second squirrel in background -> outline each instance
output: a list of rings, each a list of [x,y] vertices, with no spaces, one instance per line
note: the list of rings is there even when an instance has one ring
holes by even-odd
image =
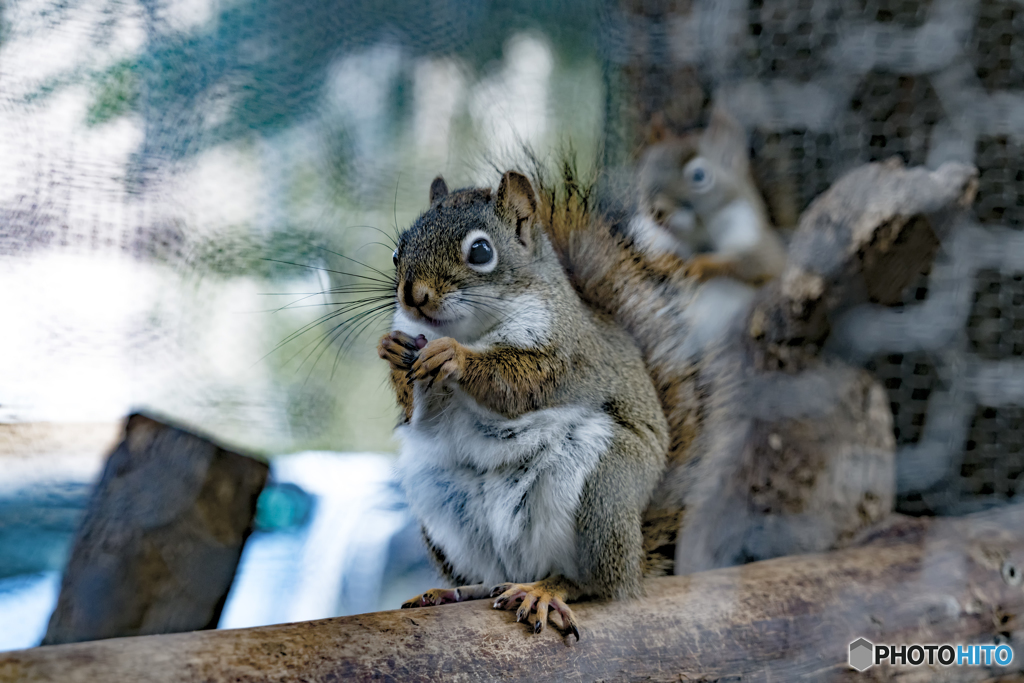
[[[721,107],[712,108],[709,125],[703,131],[678,137],[668,133],[661,121],[654,121],[652,133],[653,144],[642,155],[637,171],[638,209],[630,227],[638,244],[651,252],[673,251],[685,260],[687,274],[701,281],[723,276],[758,285],[779,275],[785,264],[785,247],[769,220],[767,210],[751,174],[746,137],[741,125]]]

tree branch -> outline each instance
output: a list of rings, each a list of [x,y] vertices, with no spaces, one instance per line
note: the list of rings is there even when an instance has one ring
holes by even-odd
[[[564,679],[634,681],[755,680],[865,680],[846,665],[849,643],[861,636],[876,644],[989,643],[1003,637],[1018,653],[1011,668],[922,666],[891,669],[883,665],[869,671],[875,681],[897,676],[903,681],[978,680],[1022,671],[1024,591],[1019,577],[1024,561],[1024,504],[957,519],[897,518],[875,531],[857,547],[827,554],[788,557],[691,575],[651,580],[645,597],[634,601],[581,603],[573,607],[582,623],[582,641],[569,645],[550,631],[534,636],[508,612],[495,611],[484,601],[249,629],[139,637],[50,647],[0,654],[0,681],[103,681],[107,682],[345,680],[451,681]]]

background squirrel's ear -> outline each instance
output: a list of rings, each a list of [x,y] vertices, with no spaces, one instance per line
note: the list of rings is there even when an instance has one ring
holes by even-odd
[[[651,145],[659,143],[668,138],[670,134],[664,115],[660,110],[653,114],[648,124],[646,132],[646,144]]]
[[[717,161],[727,168],[739,173],[746,173],[749,168],[749,157],[746,134],[743,127],[724,107],[716,103],[712,108],[708,126],[704,131],[701,137],[701,150],[704,155]]]
[[[528,248],[532,247],[533,237],[529,229],[530,221],[536,210],[536,198],[531,184],[527,177],[516,171],[507,171],[503,176],[496,195],[496,214],[515,228],[517,239]]]
[[[449,191],[447,185],[442,176],[438,175],[431,183],[429,194],[429,200],[432,205],[447,195]]]

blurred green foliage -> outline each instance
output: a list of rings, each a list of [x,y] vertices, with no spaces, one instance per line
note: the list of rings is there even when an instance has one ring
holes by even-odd
[[[100,76],[101,89],[88,116],[98,123],[137,109],[147,118],[146,153],[176,157],[191,154],[207,146],[285,128],[308,114],[320,97],[328,68],[338,57],[385,41],[401,47],[410,57],[455,56],[477,72],[501,57],[504,42],[515,33],[532,30],[545,34],[557,50],[560,59],[570,65],[595,59],[599,52],[601,18],[613,5],[603,0],[523,0],[513,3],[481,3],[474,0],[395,0],[386,3],[355,0],[300,1],[286,0],[258,0],[224,4],[213,20],[192,31],[180,33],[151,32],[142,54],[135,61],[120,63]],[[242,95],[227,118],[201,134],[197,121],[203,100],[224,85]],[[399,78],[392,93],[393,120],[401,119],[409,104],[408,83]],[[142,3],[155,16],[156,0]]]
[[[101,124],[123,115],[136,111],[139,97],[139,81],[136,71],[137,65],[129,60],[123,60],[96,77],[95,94],[87,112],[86,123],[91,126]]]

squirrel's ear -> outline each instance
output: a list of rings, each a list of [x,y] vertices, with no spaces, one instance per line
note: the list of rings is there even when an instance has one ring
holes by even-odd
[[[442,176],[439,175],[432,181],[429,192],[429,199],[431,206],[443,198],[449,193],[448,187]]]
[[[749,155],[746,134],[742,125],[720,104],[716,103],[712,108],[708,126],[703,133],[701,139],[701,148],[703,153],[737,173],[745,173],[749,166]]]
[[[661,142],[668,138],[670,134],[664,115],[660,110],[653,114],[648,124],[646,134],[646,145],[653,145]]]
[[[527,177],[516,171],[507,171],[503,176],[496,195],[496,212],[499,218],[504,220],[514,227],[517,237],[522,244],[528,248],[532,248],[532,236],[529,229],[530,221],[536,210],[536,200],[533,188]]]

